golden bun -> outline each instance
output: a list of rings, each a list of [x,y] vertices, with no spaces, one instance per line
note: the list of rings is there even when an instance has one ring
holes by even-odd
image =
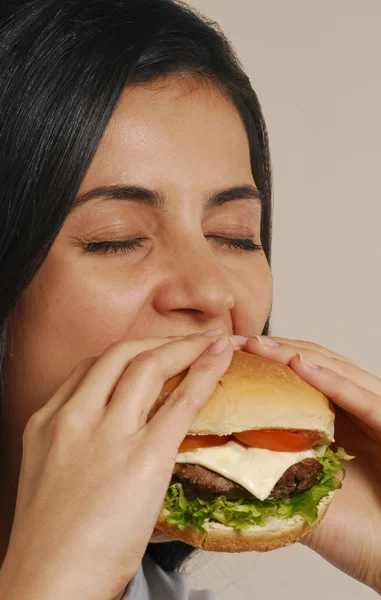
[[[263,429],[282,429],[315,431],[321,433],[321,444],[330,444],[334,439],[334,421],[335,415],[332,405],[326,396],[307,383],[288,366],[279,364],[262,357],[241,351],[235,351],[230,365],[205,407],[199,412],[188,433],[204,435],[229,435],[234,432]],[[152,410],[151,415],[161,406],[186,375],[186,371],[166,381]]]
[[[283,429],[315,431],[320,433],[320,444],[329,445],[334,439],[334,410],[328,398],[306,382],[289,367],[243,351],[235,351],[230,365],[205,407],[199,412],[188,433],[193,435],[200,434],[228,435],[234,432],[263,429]],[[205,524],[206,533],[201,533],[193,526],[188,526],[182,531],[175,525],[169,524],[165,519],[167,511],[163,508],[156,525],[157,529],[177,539],[200,549],[223,552],[268,551],[295,543],[316,528],[325,514],[331,502],[333,493],[329,493],[320,503],[318,517],[311,527],[301,515],[286,519],[269,518],[263,526],[253,526],[247,529],[239,530],[216,523]],[[185,371],[166,382],[151,412],[152,415],[165,401],[186,375]]]

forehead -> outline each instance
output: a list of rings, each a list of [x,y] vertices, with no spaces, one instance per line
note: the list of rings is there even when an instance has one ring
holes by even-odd
[[[172,185],[210,187],[231,184],[232,175],[237,180],[252,180],[248,142],[245,128],[233,103],[213,84],[178,77],[143,85],[136,85],[125,90],[103,136],[99,147],[81,188],[85,192],[87,184],[96,185],[118,183],[131,183],[148,186]]]

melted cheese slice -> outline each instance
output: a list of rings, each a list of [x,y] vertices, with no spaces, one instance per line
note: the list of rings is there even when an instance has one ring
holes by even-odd
[[[258,499],[265,500],[281,477],[289,467],[307,458],[315,458],[325,453],[325,447],[319,447],[309,450],[297,452],[279,452],[263,449],[246,447],[234,441],[230,441],[221,446],[203,448],[182,452],[177,454],[176,462],[197,464],[216,472],[237,483],[249,491]]]

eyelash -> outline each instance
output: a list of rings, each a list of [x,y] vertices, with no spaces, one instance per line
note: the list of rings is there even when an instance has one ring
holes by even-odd
[[[132,240],[120,241],[110,242],[112,241],[91,242],[84,245],[83,248],[84,253],[89,253],[114,254],[131,252],[138,247],[143,247],[144,238],[137,238]],[[250,239],[226,238],[219,236],[207,236],[217,241],[220,245],[235,249],[251,252],[263,249],[262,245],[256,244]]]

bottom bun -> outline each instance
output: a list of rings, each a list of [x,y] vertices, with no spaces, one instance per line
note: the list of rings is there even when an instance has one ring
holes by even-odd
[[[234,552],[255,551],[264,552],[287,546],[299,541],[306,535],[314,531],[325,515],[331,503],[333,496],[333,491],[322,499],[318,507],[318,518],[310,527],[304,518],[298,515],[288,519],[269,518],[264,526],[253,526],[247,529],[234,529],[218,523],[209,523],[204,526],[206,533],[201,533],[193,526],[187,526],[182,532],[176,525],[168,524],[164,517],[169,512],[164,508],[156,524],[156,528],[167,534],[196,548],[208,551],[227,552]]]

